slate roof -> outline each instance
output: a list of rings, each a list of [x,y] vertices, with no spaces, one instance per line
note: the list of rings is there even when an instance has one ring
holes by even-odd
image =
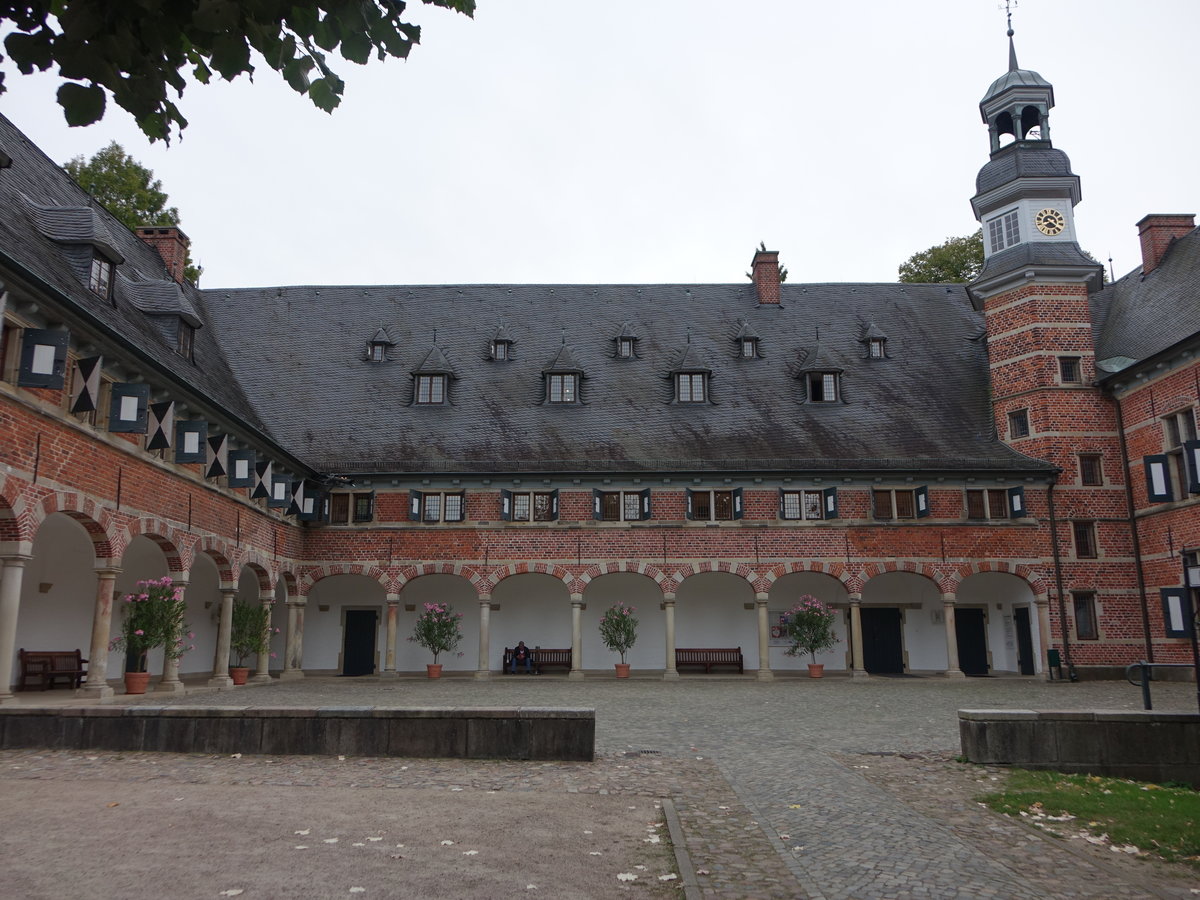
[[[1076,266],[1089,267],[1100,271],[1100,263],[1086,255],[1075,241],[1029,241],[1003,250],[988,257],[983,268],[974,281],[981,282],[993,276],[1031,265],[1054,266]]]
[[[1186,339],[1200,334],[1200,227],[1174,242],[1155,269],[1143,277],[1140,267],[1095,294],[1092,299],[1097,363],[1123,358],[1124,366],[1118,361],[1108,368],[1114,370],[1148,358]]]
[[[1009,56],[1008,71],[990,85],[981,102],[981,106],[1009,89],[1021,87],[1028,87],[1051,88],[1051,84],[1036,71],[1020,68],[1018,64],[1012,34],[1009,33]]]
[[[759,306],[751,283],[690,285],[523,285],[283,287],[204,291],[202,311],[227,352],[235,375],[279,439],[326,471],[343,474],[668,472],[767,471],[958,471],[1045,474],[1051,467],[1018,453],[994,438],[981,321],[961,286],[877,284],[784,284],[781,306]],[[426,352],[432,327],[458,375],[451,403],[436,407],[412,405],[412,370]],[[843,370],[843,403],[809,404],[795,371],[801,352],[813,346],[819,326],[822,356]],[[710,404],[673,404],[672,376],[691,330],[691,350],[712,370]],[[546,404],[543,372],[565,347],[585,375],[579,404]],[[384,321],[395,342],[389,363],[366,363],[357,337]],[[726,351],[739,318],[759,333],[770,358],[741,359]],[[867,360],[859,340],[870,321],[888,333],[891,360]],[[500,366],[487,360],[497,321],[520,338],[509,361]],[[641,336],[637,358],[614,358],[610,338],[626,324]]]
[[[195,333],[193,361],[184,360],[168,343],[150,314],[177,314],[194,324],[202,321],[198,290],[190,285],[181,287],[171,279],[158,252],[114,219],[5,117],[0,114],[0,147],[14,161],[0,173],[0,271],[13,264],[14,276],[43,282],[47,290],[62,296],[67,306],[151,360],[153,364],[239,420],[249,434],[268,443],[273,440],[227,365],[213,329],[201,326]],[[117,268],[115,307],[89,290],[85,281],[92,247],[103,241],[122,263]]]
[[[1011,143],[998,150],[978,173],[976,181],[977,193],[981,195],[995,188],[1022,177],[1074,177],[1069,158],[1066,153],[1053,147],[1049,141],[1035,141],[1025,140]]]

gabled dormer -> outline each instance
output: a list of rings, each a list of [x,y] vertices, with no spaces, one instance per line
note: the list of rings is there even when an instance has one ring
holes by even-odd
[[[842,379],[844,369],[827,345],[819,342],[806,353],[802,362],[796,371],[803,385],[805,402],[812,404],[828,404],[844,402]]]
[[[859,341],[865,345],[865,358],[873,360],[888,359],[887,346],[888,336],[873,322],[867,324]]]
[[[456,376],[453,368],[443,352],[436,342],[436,335],[435,342],[417,367],[412,371],[413,381],[413,395],[412,406],[444,406],[450,403],[449,390],[451,382]]]
[[[750,324],[744,321],[739,321],[739,326],[733,338],[736,345],[736,355],[741,359],[747,360],[761,358],[762,354],[760,342],[760,337]]]
[[[618,334],[614,339],[614,356],[619,359],[633,359],[637,357],[636,345],[640,338],[630,322],[624,322]]]
[[[395,342],[391,338],[386,328],[381,326],[366,344],[366,361],[374,363],[380,363],[387,362],[390,348],[395,346]]]
[[[710,392],[712,371],[694,344],[689,333],[688,341],[671,371],[673,390],[672,404],[703,404],[711,402]]]
[[[489,341],[489,359],[495,362],[506,362],[512,359],[512,351],[515,339],[502,321]]]
[[[580,390],[581,382],[584,376],[584,371],[571,349],[566,344],[564,340],[555,356],[542,371],[545,386],[544,403],[554,405],[577,405],[581,403]]]
[[[81,280],[93,294],[107,301],[112,301],[115,269],[125,261],[99,212],[91,206],[55,206],[36,203],[26,198],[25,202],[36,227],[42,235],[63,246],[69,259]]]
[[[178,353],[186,359],[192,360],[195,331],[203,325],[196,309],[180,284],[172,280],[138,280],[118,274],[116,282],[115,299],[142,312],[162,335],[164,340]]]

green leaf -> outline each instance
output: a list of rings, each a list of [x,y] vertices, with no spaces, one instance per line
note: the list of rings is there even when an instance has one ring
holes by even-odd
[[[5,48],[23,74],[31,74],[34,68],[43,71],[49,68],[53,61],[53,48],[49,33],[45,28],[34,34],[11,33],[5,40]]]
[[[331,112],[341,103],[340,79],[335,79],[331,77],[327,77],[312,81],[308,93],[313,103],[320,109],[326,112]]]
[[[210,60],[212,67],[227,80],[231,80],[241,73],[252,70],[249,59],[249,47],[244,37],[233,35],[219,35],[213,41]]]
[[[341,55],[349,61],[360,64],[364,64],[369,60],[372,47],[372,42],[366,34],[361,32],[347,34],[343,39],[341,45]]]
[[[92,124],[102,118],[105,110],[106,96],[103,89],[95,85],[82,85],[71,82],[62,84],[57,93],[58,102],[63,107],[66,120],[70,126],[79,126]]]

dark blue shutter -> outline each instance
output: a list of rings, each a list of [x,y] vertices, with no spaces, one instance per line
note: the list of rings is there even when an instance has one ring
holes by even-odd
[[[255,451],[251,449],[229,451],[227,455],[228,463],[228,484],[230,488],[253,487],[255,483],[256,475],[255,469],[256,459]]]
[[[551,519],[557,521],[559,516],[559,493],[558,488],[550,492],[551,512]]]
[[[922,486],[914,489],[914,499],[916,510],[916,518],[928,517],[931,511],[927,486]]]
[[[785,492],[783,488],[778,488],[778,518],[785,521],[787,518],[785,511]]]
[[[1164,633],[1167,637],[1178,638],[1190,637],[1194,614],[1188,589],[1183,587],[1161,588],[1160,593],[1163,610]]]
[[[501,497],[501,519],[504,521],[512,521],[512,510],[513,506],[512,497],[512,491],[501,489],[500,493]]]
[[[1183,445],[1185,457],[1188,484],[1187,491],[1192,494],[1200,494],[1200,440],[1185,441]]]
[[[206,455],[206,461],[205,478],[214,478],[226,475],[228,470],[228,435],[224,434],[209,436],[207,441],[208,449]]]
[[[101,372],[102,368],[102,357],[96,356],[75,361],[76,371],[72,392],[70,407],[70,413],[82,413],[95,411],[99,405]]]
[[[175,463],[202,463],[206,461],[207,420],[188,420],[176,422]],[[189,442],[189,434],[194,436]]]
[[[297,505],[300,510],[297,517],[300,521],[315,521],[319,520],[324,507],[322,494],[316,486],[300,479],[299,483],[301,492]]]
[[[1025,518],[1028,514],[1025,507],[1024,491],[1023,486],[1017,486],[1007,490],[1008,499],[1009,513],[1011,518]]]
[[[150,388],[148,384],[119,383],[111,386],[111,404],[109,422],[109,431],[113,433],[146,433]]]
[[[174,400],[149,404],[149,426],[146,450],[168,449],[171,447],[174,430]]]
[[[415,490],[409,490],[409,519],[413,521],[420,521],[423,507],[423,492]]]
[[[326,491],[321,497],[319,521],[324,522],[328,522],[330,518],[331,503],[330,494]]]
[[[67,352],[69,341],[69,332],[57,329],[25,329],[22,340],[22,350],[17,382],[19,386],[60,390],[64,387]]]
[[[690,520],[694,519],[694,515],[693,511],[694,507],[693,500],[693,491],[690,489],[685,489],[686,493],[686,508],[685,513],[686,519]]]
[[[270,492],[267,498],[267,508],[287,509],[291,505],[292,485],[292,480],[284,476],[271,475],[269,480]]]
[[[837,487],[823,488],[823,519],[839,519]]]
[[[739,487],[732,491],[733,519],[743,519],[743,489]]]
[[[598,489],[593,489],[593,519],[598,520],[602,519],[602,491]]]
[[[1168,457],[1164,455],[1148,455],[1143,458],[1147,487],[1147,494],[1149,502],[1165,502],[1174,499],[1168,469]]]
[[[640,501],[640,519],[647,520],[651,518],[651,489],[647,488],[639,491]]]
[[[286,509],[286,515],[290,515],[301,516],[304,498],[304,481],[300,479],[292,481],[290,501]],[[327,513],[326,504],[322,504],[323,508],[323,512]]]
[[[270,499],[272,495],[270,487],[272,479],[272,462],[268,460],[256,460],[254,468],[255,476],[250,496],[255,499],[264,498]]]

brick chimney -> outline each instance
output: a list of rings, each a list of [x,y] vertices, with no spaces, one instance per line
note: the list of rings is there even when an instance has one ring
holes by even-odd
[[[177,226],[145,226],[137,228],[136,234],[147,244],[157,250],[172,277],[180,284],[184,283],[186,262],[190,240]]]
[[[752,271],[751,275],[756,291],[759,304],[763,305],[767,304],[776,305],[780,304],[781,294],[781,272],[778,260],[778,251],[769,251],[763,246],[755,252],[752,262]]]
[[[1146,275],[1158,266],[1173,242],[1187,234],[1195,228],[1194,214],[1149,214],[1137,223],[1140,239],[1142,255],[1142,274]]]

